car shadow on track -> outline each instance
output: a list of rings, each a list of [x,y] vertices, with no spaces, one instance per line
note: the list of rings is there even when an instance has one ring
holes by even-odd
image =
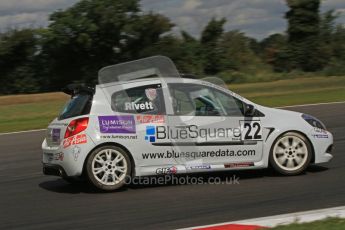
[[[157,176],[143,177],[139,179],[135,182],[127,184],[127,185],[120,189],[113,192],[123,192],[129,189],[135,190],[140,189],[181,185],[185,185],[186,186],[195,183],[176,183],[176,180],[181,181],[191,180],[191,178],[198,178],[200,183],[198,184],[207,184],[212,179],[217,178],[217,182],[221,184],[229,183],[229,178],[232,178],[234,184],[234,178],[240,178],[242,182],[242,180],[247,180],[258,179],[268,177],[281,177],[283,178],[287,176],[284,176],[276,173],[276,172],[269,168],[269,169],[256,170],[236,171],[210,172],[190,174],[174,175],[175,183],[171,180],[168,179],[163,176]],[[73,183],[69,183],[62,179],[56,179],[54,180],[46,181],[39,184],[39,187],[52,192],[61,193],[77,194],[80,193],[107,193],[99,190],[92,187],[87,181],[81,181]],[[322,172],[328,170],[328,168],[323,166],[315,165],[311,165],[307,170],[307,172],[298,176],[308,176],[308,175]],[[159,183],[159,178],[162,178],[163,183]],[[138,183],[138,180],[141,180],[141,183]],[[149,181],[151,183],[146,183]]]
[[[45,181],[39,184],[39,187],[52,192],[61,193],[68,193],[72,194],[85,193],[98,193],[99,191],[95,189],[91,186],[85,181],[83,181],[72,183],[67,182],[64,180],[59,178],[54,180]]]

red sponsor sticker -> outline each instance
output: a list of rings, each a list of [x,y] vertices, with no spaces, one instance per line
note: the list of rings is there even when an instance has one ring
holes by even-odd
[[[247,167],[254,166],[254,163],[252,162],[244,162],[242,163],[230,163],[224,164],[224,167],[227,168],[232,168],[243,167]]]
[[[72,145],[82,144],[87,143],[87,139],[86,134],[78,134],[80,135],[76,135],[68,138],[63,141],[63,147],[66,148]]]
[[[56,155],[55,153],[54,160],[59,161],[63,161],[64,157],[64,153],[57,153]]]
[[[136,118],[138,122],[143,124],[146,123],[165,123],[165,117],[162,115],[137,115]]]

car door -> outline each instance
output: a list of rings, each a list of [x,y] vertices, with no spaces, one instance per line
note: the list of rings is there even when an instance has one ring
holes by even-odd
[[[191,83],[171,83],[168,85],[174,113],[168,116],[168,128],[165,130],[161,129],[161,137],[166,137],[172,142],[173,154],[175,158],[180,164],[184,164],[188,170],[223,169],[225,168],[251,166],[261,159],[263,146],[262,139],[262,133],[260,117],[248,117],[244,116],[244,108],[245,104],[242,101],[230,94],[230,91],[222,90],[201,84]]]
[[[152,167],[166,165],[176,165],[175,159],[166,157],[165,154],[171,150],[171,146],[155,145],[156,140],[155,136],[156,130],[156,126],[165,126],[167,121],[164,97],[162,84],[157,81],[154,83],[147,81],[140,84],[129,83],[121,86],[122,89],[117,91],[111,95],[111,107],[117,116],[99,116],[100,122],[106,124],[100,128],[103,137],[106,134],[114,138],[129,149],[136,161],[137,170],[141,170],[141,174],[149,173],[151,175]],[[110,123],[114,124],[118,124],[115,128],[109,129],[108,127]]]

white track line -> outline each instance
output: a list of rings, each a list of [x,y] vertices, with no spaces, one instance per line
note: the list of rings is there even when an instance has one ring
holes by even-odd
[[[345,103],[345,101],[340,101],[342,102],[338,102],[322,103],[310,104],[294,105],[289,106],[277,107],[278,108],[284,108],[295,107],[299,107],[316,106],[320,105],[335,104],[340,104]],[[34,132],[46,130],[47,129],[37,129],[35,130],[20,131],[16,132],[0,133],[0,137],[1,135],[18,134],[23,133]]]
[[[251,219],[228,222],[210,225],[200,226],[188,228],[184,228],[183,230],[187,230],[194,229],[214,227],[218,226],[235,224],[242,225],[253,225],[267,227],[274,227],[280,225],[285,225],[298,222],[299,223],[306,223],[324,219],[328,217],[334,217],[345,218],[345,206],[341,206],[339,207],[335,207],[331,208],[314,210],[303,212],[298,212],[280,215]]]
[[[246,220],[235,222],[241,224],[247,223],[245,224],[250,224],[270,227],[274,227],[279,225],[283,225],[290,224],[295,222],[302,223],[306,223],[324,219],[328,217],[334,217],[345,218],[345,206],[342,206],[338,207],[333,207],[333,208],[313,210],[304,212],[299,212],[287,214],[272,216],[270,217],[258,218]]]
[[[21,131],[14,132],[2,133],[0,133],[0,136],[3,135],[18,134],[24,133],[37,132],[47,130],[45,129],[37,129],[33,130]]]
[[[297,107],[301,107],[316,106],[321,105],[336,104],[340,104],[345,103],[345,101],[340,101],[338,102],[321,103],[308,104],[296,105],[292,105],[288,106],[278,107],[276,108],[282,108]]]

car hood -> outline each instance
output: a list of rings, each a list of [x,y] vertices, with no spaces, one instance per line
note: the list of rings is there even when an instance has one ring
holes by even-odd
[[[279,127],[284,128],[282,127],[294,129],[309,128],[308,124],[304,121],[302,117],[302,113],[275,108],[270,108],[262,106],[258,106],[257,109],[265,115],[265,116],[260,119],[264,122],[265,126]]]
[[[290,117],[288,118],[297,117],[301,118],[302,113],[298,112],[291,111],[278,108],[271,108],[263,106],[258,106],[257,108],[267,116],[284,117],[282,118]]]

